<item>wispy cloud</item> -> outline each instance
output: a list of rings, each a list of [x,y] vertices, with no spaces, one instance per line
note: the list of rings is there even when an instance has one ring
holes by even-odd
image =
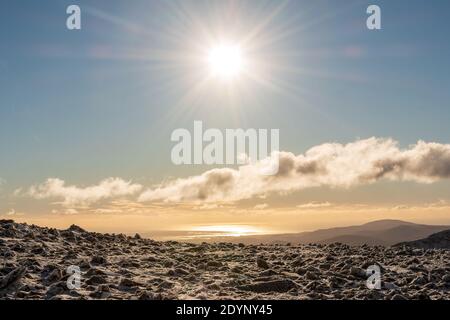
[[[21,212],[18,212],[14,209],[12,209],[5,213],[5,216],[12,217],[22,216],[25,215],[25,214]]]
[[[263,210],[268,208],[270,206],[266,203],[262,203],[264,204],[258,204],[254,206],[254,209],[257,210]]]
[[[46,199],[48,198],[61,199],[63,205],[68,207],[72,206],[87,205],[103,200],[132,195],[138,193],[143,187],[139,184],[134,184],[129,181],[125,181],[119,178],[109,178],[102,181],[99,184],[85,187],[79,187],[72,185],[67,185],[63,180],[55,178],[49,178],[44,183],[30,187],[27,193],[30,196],[37,199]]]
[[[400,149],[397,142],[391,139],[371,138],[346,144],[328,143],[313,147],[304,154],[296,155],[290,152],[279,152],[279,171],[277,175],[271,176],[259,175],[260,163],[251,164],[242,166],[237,169],[223,168],[209,170],[200,175],[170,181],[146,190],[139,197],[138,201],[197,202],[236,201],[272,193],[285,193],[308,188],[321,186],[345,188],[365,184],[370,184],[383,179],[398,181],[412,181],[420,183],[430,183],[450,177],[450,144],[430,143],[420,141],[406,149]]]
[[[59,210],[54,209],[51,211],[53,214],[66,215],[74,215],[79,213],[80,212],[76,209],[72,208],[63,208]]]
[[[302,209],[307,209],[320,208],[329,207],[333,205],[329,202],[309,202],[311,203],[300,204],[302,205],[298,205],[295,207]]]

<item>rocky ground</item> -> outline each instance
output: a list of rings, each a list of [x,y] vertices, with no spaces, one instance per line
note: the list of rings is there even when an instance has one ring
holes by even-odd
[[[168,242],[158,242],[136,236],[115,235],[87,232],[74,225],[65,231],[15,223],[10,220],[0,220],[0,299],[394,299],[450,299],[450,251],[443,249],[415,249],[404,246],[390,247],[349,246],[340,244],[322,245],[249,245],[222,243],[196,245],[188,243]],[[382,290],[369,290],[366,285],[366,268],[374,263],[381,267]],[[67,285],[68,278],[67,269],[71,264],[81,269],[81,288],[70,290]]]

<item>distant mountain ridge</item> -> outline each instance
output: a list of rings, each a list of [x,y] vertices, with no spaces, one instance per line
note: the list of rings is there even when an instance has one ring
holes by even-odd
[[[315,243],[326,244],[338,242],[350,245],[379,245],[388,246],[403,242],[407,242],[421,239],[444,230],[450,229],[450,226],[417,224],[399,220],[378,220],[361,225],[324,229],[320,229],[315,231],[289,234],[281,234],[237,237],[234,239],[229,239],[232,237],[222,237],[218,239],[214,239],[214,241],[236,242],[241,242],[246,244],[271,243],[278,243],[283,244],[288,242],[302,244]]]
[[[450,229],[448,229],[431,235],[423,239],[412,241],[399,243],[395,246],[403,246],[401,245],[412,247],[423,249],[450,249]]]

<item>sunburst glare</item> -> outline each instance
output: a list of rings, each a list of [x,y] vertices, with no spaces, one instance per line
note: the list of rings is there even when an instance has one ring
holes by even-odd
[[[239,45],[220,44],[220,45],[213,47],[209,50],[207,61],[209,65],[211,73],[215,76],[225,79],[230,79],[239,76],[245,67],[245,60],[243,55],[242,50]]]

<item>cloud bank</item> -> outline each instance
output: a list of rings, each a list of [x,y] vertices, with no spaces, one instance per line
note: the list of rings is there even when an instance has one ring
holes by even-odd
[[[279,173],[273,176],[264,176],[260,174],[261,163],[245,165],[235,169],[225,168],[209,170],[200,175],[170,181],[146,190],[139,196],[138,201],[194,202],[236,201],[273,193],[286,193],[313,187],[325,186],[339,188],[347,188],[364,184],[370,184],[383,179],[395,181],[412,181],[420,183],[430,183],[443,179],[450,178],[450,144],[429,143],[421,141],[405,150],[400,149],[397,142],[391,139],[370,138],[346,144],[328,143],[313,147],[304,154],[296,155],[289,152],[279,152]]]
[[[61,199],[64,206],[79,206],[88,205],[103,200],[132,195],[137,193],[142,190],[142,186],[138,184],[133,184],[129,181],[125,181],[119,178],[109,178],[102,181],[99,184],[87,187],[67,186],[63,180],[55,178],[50,178],[41,184],[30,188],[27,193],[32,197],[38,199],[45,199],[50,198]]]
[[[261,175],[261,171],[268,162],[264,161],[241,166],[237,169],[227,168],[216,168],[195,176],[168,181],[144,190],[143,186],[118,178],[108,178],[95,185],[84,187],[68,185],[61,179],[51,178],[41,184],[30,187],[25,193],[35,199],[57,199],[65,207],[87,206],[100,201],[127,197],[142,202],[195,203],[211,206],[212,204],[232,202],[258,197],[262,198],[273,193],[283,194],[314,187],[347,188],[376,182],[383,179],[394,181],[413,181],[419,183],[430,183],[443,179],[450,178],[450,144],[429,143],[420,141],[406,149],[400,149],[397,142],[391,139],[371,138],[346,144],[328,143],[313,147],[303,154],[296,155],[290,152],[279,152],[279,172],[272,176]],[[303,208],[328,206],[328,203],[314,204],[305,204]]]

